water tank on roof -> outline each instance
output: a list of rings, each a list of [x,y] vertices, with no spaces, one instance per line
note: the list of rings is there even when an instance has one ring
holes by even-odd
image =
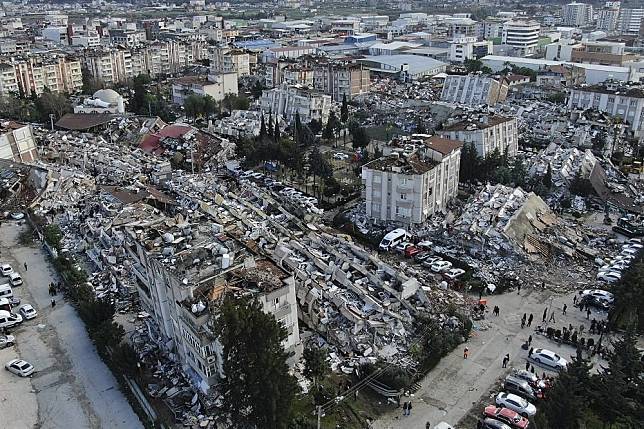
[[[96,91],[93,95],[93,99],[98,99],[102,101],[110,104],[114,104],[118,103],[118,102],[121,97],[117,92],[111,89],[103,89]]]

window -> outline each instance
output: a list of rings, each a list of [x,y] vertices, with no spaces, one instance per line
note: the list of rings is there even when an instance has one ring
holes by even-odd
[[[400,194],[400,199],[402,200],[406,200],[407,198],[407,194],[403,193],[404,194]]]
[[[280,299],[279,297],[278,297],[274,299],[274,305],[277,306],[279,305]]]

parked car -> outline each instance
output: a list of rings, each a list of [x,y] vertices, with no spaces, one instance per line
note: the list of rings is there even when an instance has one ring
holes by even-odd
[[[602,271],[598,272],[597,276],[597,280],[604,281],[608,283],[614,283],[620,280],[621,278],[621,273],[614,271],[610,270],[612,271]]]
[[[426,260],[431,257],[431,253],[426,251],[421,251],[414,256],[415,261],[420,263]]]
[[[5,369],[13,373],[22,377],[27,377],[33,374],[34,370],[33,365],[21,359],[13,359],[5,364]]]
[[[404,241],[396,245],[394,249],[398,252],[403,253],[404,253],[408,247],[413,246],[413,243]]]
[[[429,268],[431,269],[432,264],[436,263],[435,262],[441,261],[443,260],[439,257],[435,256],[430,256],[422,262],[422,265],[427,268]]]
[[[644,245],[640,243],[628,243],[623,246],[623,249],[632,249],[639,250],[644,248]]]
[[[18,314],[14,314],[8,311],[4,310],[0,310],[0,328],[10,328],[19,324],[23,322],[22,316]]]
[[[486,429],[511,429],[511,427],[506,424],[505,423],[495,419],[490,418],[486,418],[483,422],[483,428]]]
[[[607,302],[613,302],[614,298],[614,295],[610,292],[600,289],[586,289],[588,290],[583,290],[580,294],[582,298],[586,296],[591,296],[596,297]]]
[[[37,313],[35,309],[29,304],[25,304],[20,307],[19,312],[22,317],[27,320],[29,320],[34,319],[37,315]]]
[[[0,267],[0,273],[4,276],[8,276],[12,273],[15,272],[10,264],[1,264]]]
[[[508,408],[500,407],[493,405],[488,405],[485,409],[483,414],[487,417],[498,420],[505,423],[514,428],[519,429],[526,429],[529,425],[529,421],[524,417],[520,416],[517,412],[512,410]]]
[[[418,243],[417,244],[418,247],[428,250],[430,250],[433,245],[433,242],[426,240],[425,240]]]
[[[433,263],[430,268],[432,272],[440,273],[449,269],[452,267],[452,263],[448,261],[440,260]]]
[[[548,366],[553,368],[557,370],[566,369],[568,361],[557,354],[549,350],[540,348],[534,350],[531,358],[534,362]]]
[[[598,309],[605,311],[610,309],[611,304],[606,301],[600,299],[600,298],[590,295],[588,295],[581,298],[578,302],[579,305],[587,306],[591,306]]]
[[[0,335],[0,349],[4,349],[4,348],[13,346],[15,343],[15,337],[12,335]]]
[[[404,255],[405,253],[405,257],[409,258],[414,257],[414,256],[422,251],[421,249],[413,245],[412,246],[408,246],[405,250]]]
[[[10,217],[14,220],[22,220],[24,217],[25,216],[24,213],[18,212],[12,212],[10,215]]]
[[[443,276],[450,280],[454,280],[461,276],[465,273],[465,270],[458,268],[452,268],[443,273]]]
[[[525,370],[518,370],[512,373],[517,378],[527,381],[529,385],[535,389],[542,389],[546,387],[546,383],[542,380],[535,374],[529,371]]]
[[[14,287],[19,286],[23,284],[23,281],[19,273],[15,272],[13,272],[9,274],[9,280],[12,287]]]
[[[503,383],[503,387],[505,391],[518,395],[529,401],[536,401],[537,397],[534,391],[530,386],[527,381],[510,375],[505,378]]]
[[[535,406],[519,396],[514,394],[505,392],[502,392],[497,395],[495,399],[495,403],[500,406],[511,409],[519,414],[524,417],[533,417],[536,413],[536,408]]]
[[[338,152],[333,155],[334,160],[335,159],[340,160],[345,160],[349,159],[349,155],[344,153]]]

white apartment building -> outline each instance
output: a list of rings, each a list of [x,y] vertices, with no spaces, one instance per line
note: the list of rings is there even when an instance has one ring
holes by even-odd
[[[0,66],[0,93],[21,91],[25,96],[40,95],[46,87],[53,92],[59,92],[74,93],[82,88],[82,74],[80,61],[62,56],[49,56],[47,60],[34,56],[27,59],[13,59]]]
[[[493,42],[490,40],[479,41],[474,37],[461,37],[455,39],[450,42],[449,55],[449,59],[453,62],[462,63],[466,60],[477,59],[493,53]]]
[[[446,126],[437,133],[442,137],[460,141],[466,144],[470,143],[474,145],[480,157],[484,157],[496,149],[502,154],[507,153],[508,157],[514,157],[518,149],[518,128],[516,119],[514,118],[497,115],[484,115],[476,115],[467,119]]]
[[[75,35],[71,37],[71,46],[80,46],[84,47],[89,48],[97,47],[101,45],[101,39],[98,33],[88,33],[86,34]]]
[[[573,2],[562,6],[562,24],[568,26],[584,26],[593,21],[593,9],[592,5],[583,3]]]
[[[503,26],[502,39],[503,44],[514,47],[518,51],[521,56],[529,56],[535,54],[537,49],[540,32],[540,24],[535,21],[530,21],[512,20],[510,21],[506,21]]]
[[[605,84],[572,88],[568,100],[568,109],[588,109],[592,108],[611,115],[621,118],[628,127],[635,137],[639,137],[644,136],[644,88],[641,86],[624,86],[612,81],[607,81]]]
[[[363,191],[366,204],[366,214],[375,222],[394,222],[404,225],[424,223],[432,214],[446,209],[448,201],[457,196],[462,142],[435,137],[429,139],[409,142],[419,144],[418,148],[411,153],[396,152],[365,164],[362,168]]]
[[[508,91],[508,87],[504,82],[500,82],[493,78],[479,74],[469,74],[467,75],[448,75],[444,82],[441,97],[441,101],[458,104],[471,105],[492,105],[505,100]]]
[[[209,95],[216,101],[221,102],[227,94],[238,95],[238,82],[236,73],[224,73],[220,74],[209,74],[207,79],[199,76],[185,76],[175,80],[172,86],[172,102],[179,105],[184,105],[185,98],[193,94],[201,96]]]
[[[644,19],[644,8],[633,9],[629,8],[621,8],[619,15],[619,29],[621,34],[632,35],[641,35],[641,26]]]
[[[331,96],[332,100],[340,103],[345,95],[347,100],[351,100],[352,97],[369,92],[370,84],[370,72],[368,68],[361,64],[341,62],[338,63],[331,62],[327,63],[313,64],[313,88]]]
[[[259,101],[261,110],[266,114],[270,113],[285,117],[289,123],[295,120],[296,113],[299,113],[300,119],[303,123],[307,123],[314,119],[324,124],[327,122],[331,107],[332,101],[329,95],[324,94],[298,86],[281,85],[280,87],[263,91],[262,95]]]
[[[240,243],[223,233],[216,233],[215,226],[210,219],[195,220],[181,226],[168,227],[160,220],[146,219],[149,234],[133,227],[126,226],[124,248],[127,255],[133,262],[132,267],[142,307],[148,312],[158,328],[158,342],[162,349],[173,354],[185,372],[202,391],[207,392],[218,382],[223,374],[222,347],[215,334],[218,306],[226,294],[238,294],[251,297],[260,303],[264,312],[272,315],[287,331],[287,337],[282,344],[285,350],[295,354],[291,363],[298,360],[302,347],[300,339],[294,278],[268,259],[255,257]],[[182,238],[182,243],[172,243],[168,237]],[[199,231],[198,235],[189,234],[190,230]]]
[[[38,158],[38,152],[32,130],[30,125],[9,121],[0,123],[0,159],[14,161],[12,162],[26,163],[34,161]]]
[[[610,32],[614,31],[618,29],[619,22],[620,6],[620,2],[607,2],[604,7],[598,11],[597,19],[597,23],[596,27],[600,30],[605,30]]]
[[[221,47],[213,46],[208,49],[208,54],[210,61],[210,65],[211,73],[237,73],[238,77],[246,76],[250,75],[250,55],[245,51],[228,47]]]

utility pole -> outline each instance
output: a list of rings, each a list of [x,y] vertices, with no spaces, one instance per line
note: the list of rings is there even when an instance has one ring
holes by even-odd
[[[54,115],[55,114],[51,113],[49,115],[51,126],[51,130],[53,133],[54,129],[54,120],[53,122]]]
[[[317,429],[321,429],[321,423],[322,411],[322,407],[323,406],[319,405],[316,407],[317,411]]]

